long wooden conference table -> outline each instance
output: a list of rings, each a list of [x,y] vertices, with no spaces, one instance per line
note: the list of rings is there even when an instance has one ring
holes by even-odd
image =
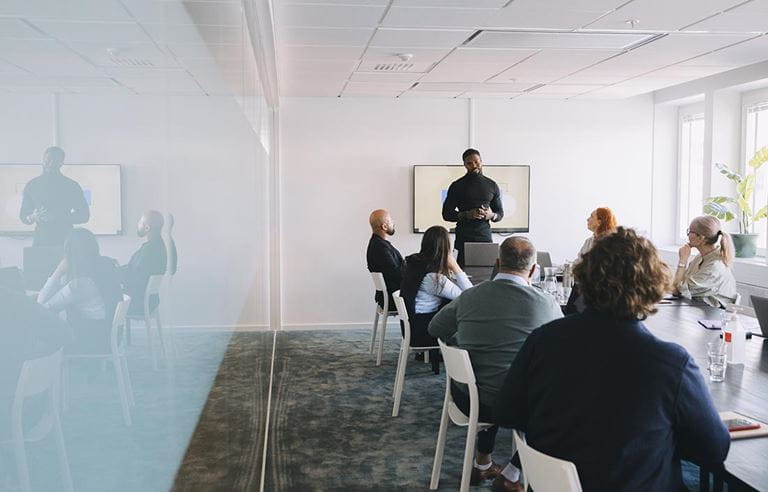
[[[768,424],[768,341],[758,336],[746,341],[746,356],[744,365],[728,365],[724,382],[710,382],[707,370],[707,343],[718,340],[721,332],[717,330],[707,330],[697,322],[701,319],[719,319],[721,310],[704,305],[682,301],[673,301],[672,303],[659,305],[658,312],[645,321],[646,326],[659,338],[681,344],[694,358],[709,386],[715,405],[719,411],[733,411]],[[749,490],[768,491],[768,437],[733,440],[723,470],[702,470],[701,490],[709,490],[709,473],[713,476],[714,490],[722,490],[722,483],[726,482],[730,490]],[[760,333],[755,319],[741,316],[742,324],[751,331]]]

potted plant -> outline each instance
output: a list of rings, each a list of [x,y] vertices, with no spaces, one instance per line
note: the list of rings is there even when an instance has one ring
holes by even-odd
[[[755,212],[750,205],[750,200],[754,192],[755,187],[756,173],[763,164],[768,161],[768,147],[761,147],[748,162],[747,174],[743,176],[730,170],[727,165],[720,163],[714,164],[720,173],[736,184],[736,193],[734,197],[726,196],[717,196],[706,198],[704,206],[704,212],[726,222],[730,221],[738,217],[739,233],[732,234],[737,257],[747,258],[754,257],[756,253],[756,243],[758,234],[750,233],[752,224],[768,217],[768,206],[764,206]],[[731,212],[730,205],[735,205],[736,213]],[[752,173],[748,172],[751,167]]]

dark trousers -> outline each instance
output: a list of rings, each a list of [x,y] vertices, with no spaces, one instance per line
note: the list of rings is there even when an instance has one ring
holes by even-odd
[[[486,454],[491,454],[494,448],[496,435],[499,427],[495,425],[477,433],[477,448],[478,452]],[[467,415],[470,413],[470,401],[468,393],[452,380],[451,385],[451,394],[456,405],[461,411]],[[493,416],[492,407],[479,403],[479,421],[484,422],[493,422]]]
[[[437,312],[427,313],[415,314],[410,322],[411,334],[410,347],[434,346],[438,345],[437,339],[429,334],[427,330],[430,322]],[[431,349],[429,352],[430,362],[434,373],[439,375],[439,349]],[[401,321],[401,331],[404,337],[404,329]]]

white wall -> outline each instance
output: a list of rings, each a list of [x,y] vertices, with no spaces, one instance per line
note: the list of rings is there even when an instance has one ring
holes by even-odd
[[[469,105],[467,100],[286,98],[281,101],[283,266],[283,324],[286,328],[368,324],[372,316],[372,292],[364,255],[370,232],[366,222],[369,211],[383,206],[392,212],[398,231],[393,241],[404,255],[417,251],[421,236],[412,234],[411,165],[460,163],[460,155],[469,143]],[[474,141],[486,164],[530,164],[532,168],[531,237],[539,249],[551,251],[555,262],[574,257],[588,233],[584,224],[590,211],[601,204],[613,207],[622,223],[650,231],[653,104],[650,96],[621,101],[539,101],[475,100]]]
[[[267,249],[266,245],[268,200],[266,194],[267,156],[259,141],[259,129],[252,126],[237,103],[230,97],[91,96],[61,95],[60,100],[60,144],[68,154],[65,163],[97,163],[120,164],[123,170],[124,236],[100,237],[101,252],[125,263],[142,242],[135,234],[135,225],[143,210],[150,208],[173,212],[176,218],[175,235],[179,252],[179,270],[166,306],[166,315],[174,325],[198,326],[265,325],[268,321]],[[52,126],[50,96],[29,96],[5,95],[0,98],[0,162],[39,163],[44,149],[51,144]],[[3,265],[21,264],[22,248],[32,241],[0,237],[0,255]]]

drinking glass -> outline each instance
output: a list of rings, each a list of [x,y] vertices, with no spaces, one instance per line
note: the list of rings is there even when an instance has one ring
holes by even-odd
[[[723,382],[727,366],[726,345],[722,342],[721,341],[708,343],[708,371],[710,375],[710,380],[714,382]]]

